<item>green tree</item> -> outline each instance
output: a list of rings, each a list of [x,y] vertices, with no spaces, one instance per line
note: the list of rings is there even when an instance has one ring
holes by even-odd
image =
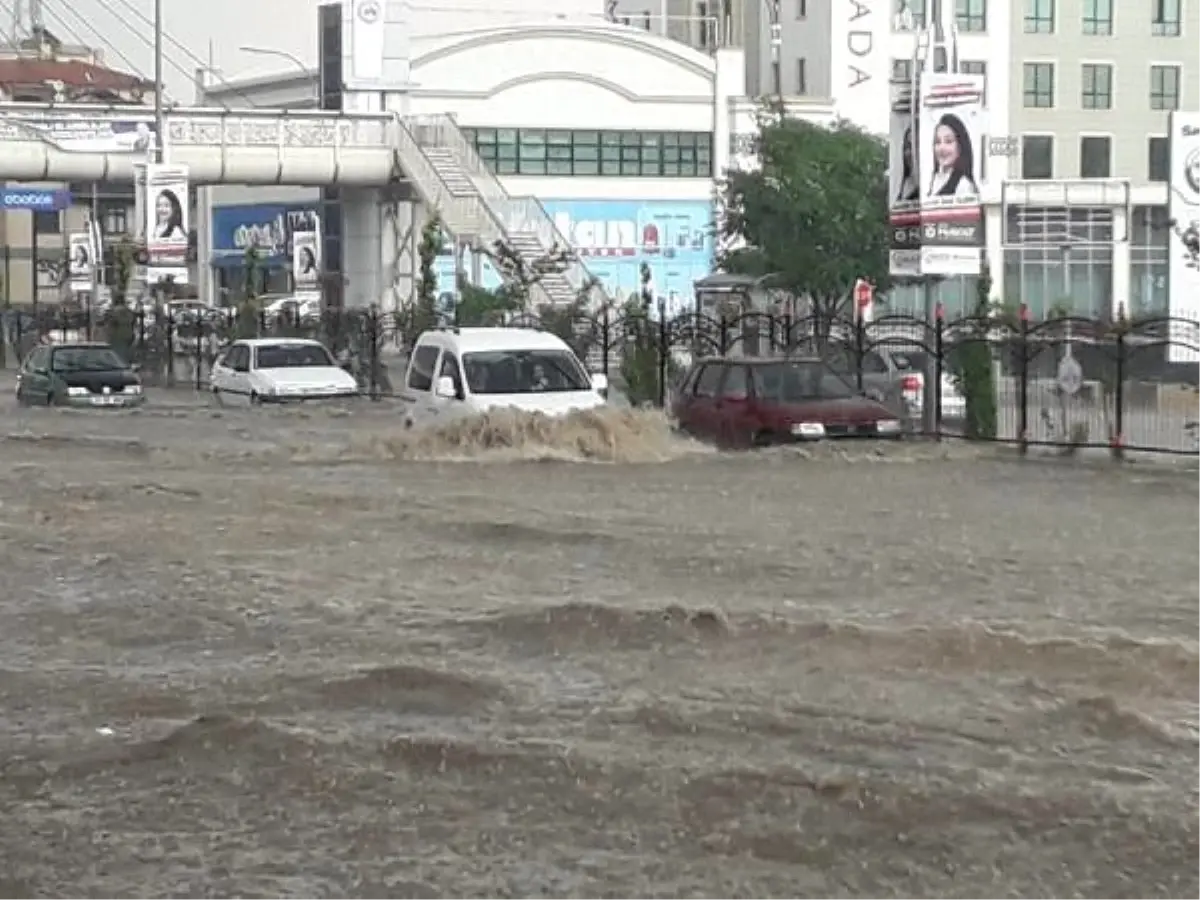
[[[127,238],[122,238],[111,250],[111,282],[109,286],[112,303],[105,323],[108,341],[127,362],[132,362],[139,329],[135,314],[130,310],[128,293],[134,277],[137,252],[135,245]]]
[[[721,189],[720,243],[732,249],[720,253],[719,263],[726,272],[758,276],[771,275],[770,284],[809,301],[824,334],[836,315],[849,313],[850,294],[857,278],[866,278],[880,294],[888,288],[890,230],[888,224],[887,155],[885,143],[843,120],[830,127],[784,117],[767,108],[759,117],[760,130],[754,145],[760,167],[752,171],[728,171]]]
[[[417,252],[419,265],[416,300],[407,324],[405,340],[411,347],[422,332],[436,327],[439,318],[437,305],[438,301],[438,279],[436,269],[436,261],[443,243],[441,222],[437,216],[433,214],[424,226]]]
[[[998,435],[996,386],[992,357],[991,329],[995,319],[995,309],[990,296],[993,281],[986,262],[977,280],[977,295],[973,321],[958,350],[957,379],[966,403],[965,437],[974,440],[994,440]]]
[[[257,300],[261,293],[265,272],[260,251],[256,244],[252,244],[246,248],[243,259],[243,298],[237,310],[235,331],[237,339],[247,339],[257,337],[259,332],[259,311]]]
[[[485,289],[460,279],[455,315],[456,325],[498,325],[506,315],[530,309],[532,289],[548,275],[563,272],[573,257],[570,251],[556,247],[536,258],[527,258],[503,240],[497,240],[483,252],[503,281],[497,289]]]

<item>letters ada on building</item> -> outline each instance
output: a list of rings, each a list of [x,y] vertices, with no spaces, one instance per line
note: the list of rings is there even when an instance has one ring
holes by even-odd
[[[985,130],[984,81],[982,76],[940,73],[923,73],[915,95],[911,86],[893,83],[891,108],[889,178],[892,274],[903,276],[940,275],[978,275],[983,239],[982,175],[983,135]]]
[[[1173,112],[1170,123],[1170,154],[1171,160],[1168,215],[1173,224],[1169,240],[1168,299],[1169,315],[1175,319],[1171,325],[1171,340],[1168,351],[1171,361],[1195,363],[1200,359],[1200,330],[1195,323],[1200,317],[1200,233],[1200,113]]]

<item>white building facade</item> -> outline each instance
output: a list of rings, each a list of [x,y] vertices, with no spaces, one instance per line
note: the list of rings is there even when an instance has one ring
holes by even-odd
[[[399,36],[395,45],[370,48],[370,59],[354,59],[354,40],[343,41],[341,105],[347,110],[390,111],[402,116],[445,186],[463,174],[478,188],[490,220],[520,230],[533,197],[558,242],[572,245],[587,276],[598,279],[611,300],[622,300],[639,290],[643,270],[649,269],[656,294],[677,310],[691,306],[693,281],[712,272],[716,176],[730,166],[739,135],[752,129],[754,105],[744,97],[744,64],[740,50],[702,53],[669,39],[620,25],[551,22],[475,28],[435,37]],[[342,193],[334,205],[320,188],[260,191],[223,186],[202,191],[200,256],[213,264],[201,275],[205,298],[216,300],[239,285],[238,269],[247,239],[272,240],[266,263],[278,270],[276,288],[284,287],[289,231],[318,216],[327,235],[338,230],[339,250],[328,240],[326,257],[347,277],[347,303],[379,302],[386,308],[405,304],[415,291],[416,245],[430,209],[429,166],[407,174],[407,189],[387,198]],[[297,74],[204,88],[208,104],[312,103],[314,75]],[[438,265],[440,294],[453,294],[456,270],[490,285],[497,279],[484,260],[455,254],[449,242]],[[829,105],[809,104],[808,114],[829,121]],[[445,170],[446,150],[463,163],[461,173]],[[442,212],[447,231],[453,238],[456,224]],[[368,49],[360,36],[359,56]]]

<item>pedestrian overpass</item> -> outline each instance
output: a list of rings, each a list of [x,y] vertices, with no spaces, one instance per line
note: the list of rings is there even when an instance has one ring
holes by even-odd
[[[396,113],[355,113],[315,110],[175,108],[165,112],[164,158],[167,163],[187,165],[192,185],[283,185],[343,188],[344,240],[380,246],[379,255],[370,250],[344,273],[353,281],[355,276],[394,281],[400,254],[412,255],[423,219],[410,204],[407,224],[397,225],[396,198],[402,185],[458,239],[480,248],[502,240],[529,264],[570,245],[535,197],[511,197],[482,161],[449,115],[403,117]],[[130,123],[149,123],[147,111],[139,107],[0,102],[0,182],[133,182],[135,165],[149,159],[132,138]],[[573,300],[593,282],[578,260],[542,278],[530,298],[539,303],[565,303]],[[362,296],[383,296],[389,289],[381,283],[380,290],[368,286]],[[118,147],[116,133],[131,139]]]

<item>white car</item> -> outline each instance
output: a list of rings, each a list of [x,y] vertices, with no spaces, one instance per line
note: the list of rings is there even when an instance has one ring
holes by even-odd
[[[292,296],[288,295],[274,300],[263,308],[263,313],[268,319],[285,318],[290,321],[298,321],[304,323],[309,323],[319,321],[321,316],[321,302],[319,297]]]
[[[210,378],[210,389],[219,402],[231,401],[252,404],[328,399],[356,396],[359,389],[354,378],[337,365],[329,351],[318,341],[301,339],[249,339],[235,342],[225,349],[214,364]]]
[[[424,425],[505,408],[556,416],[604,406],[608,380],[602,375],[589,376],[578,357],[564,341],[551,333],[525,328],[451,328],[426,332],[420,336],[411,356],[400,396],[406,405],[405,418],[406,425]]]

